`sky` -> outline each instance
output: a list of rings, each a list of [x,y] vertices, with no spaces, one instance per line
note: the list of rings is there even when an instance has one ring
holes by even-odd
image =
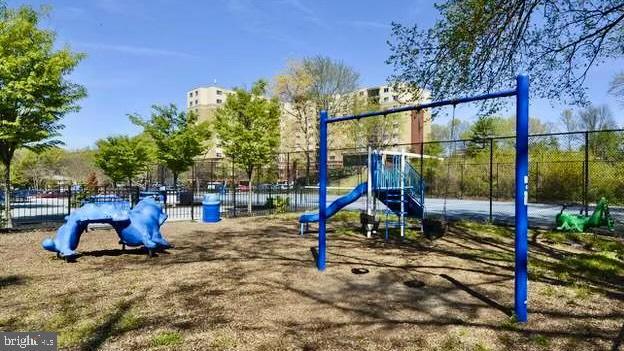
[[[80,101],[81,110],[66,117],[62,139],[69,149],[92,147],[97,139],[112,135],[139,133],[139,129],[128,121],[127,114],[136,113],[148,117],[151,105],[174,103],[184,109],[186,92],[196,87],[215,84],[226,88],[249,87],[259,78],[270,79],[280,72],[289,61],[307,56],[322,55],[343,61],[360,73],[362,87],[384,84],[393,70],[385,61],[389,55],[388,42],[392,22],[430,26],[438,16],[432,1],[412,0],[369,1],[365,0],[214,0],[210,1],[140,0],[29,1],[7,0],[8,6],[29,5],[34,6],[49,5],[52,9],[41,25],[56,32],[58,43],[87,54],[69,79],[85,86],[89,96]],[[591,70],[587,85],[591,102],[610,105],[620,125],[624,125],[622,106],[607,94],[608,84],[614,73],[614,67],[624,67],[622,61],[600,66]],[[535,101],[530,114],[555,122],[564,106],[545,101]]]

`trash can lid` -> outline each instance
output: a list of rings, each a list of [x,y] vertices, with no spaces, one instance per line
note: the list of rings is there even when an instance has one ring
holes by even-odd
[[[207,194],[203,196],[205,197],[204,198],[202,202],[204,204],[213,204],[218,203],[220,202],[218,194]]]

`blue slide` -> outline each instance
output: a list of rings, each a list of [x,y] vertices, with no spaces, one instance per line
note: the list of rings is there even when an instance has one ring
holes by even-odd
[[[367,192],[367,183],[363,182],[357,186],[350,192],[344,196],[340,197],[334,201],[327,207],[326,212],[327,218],[329,218],[346,206],[354,202],[355,201]],[[299,221],[301,223],[310,223],[319,221],[319,213],[308,213],[300,216]]]

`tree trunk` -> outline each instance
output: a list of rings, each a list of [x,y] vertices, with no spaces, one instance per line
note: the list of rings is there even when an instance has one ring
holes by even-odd
[[[177,190],[178,174],[177,172],[173,172],[173,184],[174,190]]]
[[[248,180],[249,185],[248,196],[248,212],[251,213],[252,211],[252,201],[253,197],[252,190],[253,189],[252,182],[253,168],[251,168],[248,172]]]
[[[4,205],[5,221],[6,219],[5,227],[11,229],[13,226],[11,215],[11,190],[10,163],[6,163],[5,166],[4,182],[5,188]]]

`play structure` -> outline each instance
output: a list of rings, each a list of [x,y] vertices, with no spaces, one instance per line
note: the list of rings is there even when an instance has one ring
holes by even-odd
[[[379,111],[347,116],[329,118],[327,111],[320,111],[319,140],[319,183],[318,244],[316,260],[318,270],[322,271],[326,269],[327,250],[326,245],[326,227],[327,219],[339,209],[351,198],[355,197],[357,193],[339,203],[334,206],[327,206],[328,153],[328,142],[327,138],[329,125],[335,123],[372,117],[384,116],[394,113],[410,111],[417,111],[445,106],[455,106],[466,103],[508,97],[516,97],[516,147],[515,188],[515,287],[514,310],[516,319],[520,322],[526,322],[528,318],[527,306],[528,260],[528,215],[527,211],[528,197],[528,135],[529,113],[529,78],[523,74],[516,77],[515,88],[503,91],[481,95],[431,102]],[[303,225],[314,219],[314,214],[304,218]],[[357,188],[358,192],[363,192],[364,184]],[[393,206],[406,206],[403,202],[397,203]],[[375,190],[367,187],[367,191]]]
[[[569,232],[586,232],[591,228],[595,228],[603,226],[607,226],[608,230],[613,231],[614,227],[614,221],[610,214],[608,202],[603,196],[598,203],[592,215],[590,216],[586,216],[581,214],[577,215],[564,212],[566,206],[564,205],[560,213],[556,217],[557,230]]]
[[[326,218],[330,218],[340,210],[354,202],[362,196],[366,196],[367,237],[370,237],[372,228],[370,224],[376,220],[377,200],[385,205],[385,236],[388,240],[389,228],[400,228],[401,237],[405,236],[406,221],[409,217],[422,219],[424,214],[424,182],[422,177],[409,162],[410,158],[422,157],[418,154],[392,151],[373,151],[369,150],[367,159],[368,173],[367,181],[360,184],[347,194],[335,200],[327,207],[325,212]],[[319,222],[319,213],[302,214],[299,219],[300,225],[300,232],[302,236],[309,228],[309,223]]]
[[[148,197],[139,202],[132,210],[123,202],[113,202],[87,203],[66,217],[66,223],[59,228],[55,237],[45,239],[42,243],[42,247],[49,251],[57,253],[57,256],[67,259],[76,256],[76,252],[82,233],[86,231],[89,224],[100,223],[112,225],[118,235],[123,249],[127,246],[143,246],[148,250],[148,254],[152,256],[154,252],[171,247],[168,241],[164,239],[160,231],[160,227],[168,217],[163,210],[162,205],[152,198]]]

